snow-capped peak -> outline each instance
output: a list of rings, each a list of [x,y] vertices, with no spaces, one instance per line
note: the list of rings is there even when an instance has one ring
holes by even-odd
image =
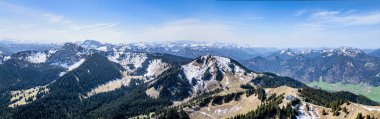
[[[324,49],[323,48],[322,53],[324,53],[328,56],[337,55],[341,55],[346,56],[355,57],[360,54],[364,54],[364,52],[359,49],[346,47],[341,47],[343,48],[333,49]]]
[[[304,55],[313,53],[318,52],[312,49],[306,49],[304,50],[299,51],[299,54],[303,54]]]
[[[49,57],[48,59],[48,63],[66,68],[70,66],[84,58],[86,53],[82,47],[72,43],[67,43],[61,47],[57,49],[53,49],[49,51],[48,52]]]
[[[104,45],[104,44],[98,41],[94,40],[86,40],[81,43],[79,45],[87,49],[95,49],[103,45]]]
[[[193,86],[192,90],[196,92],[201,91],[206,91],[211,90],[217,88],[227,88],[231,86],[232,82],[237,83],[246,83],[250,81],[256,74],[247,70],[235,61],[231,59],[225,57],[217,56],[205,55],[207,56],[202,56],[189,63],[182,66],[182,73],[178,74],[178,77],[182,79],[187,79],[189,83]]]
[[[280,51],[280,54],[285,54],[290,56],[294,56],[298,54],[297,52],[290,49],[288,49]]]
[[[212,74],[219,72],[223,74],[224,74],[227,72],[231,72],[237,74],[241,74],[245,72],[245,70],[237,64],[230,59],[225,57],[217,56],[205,55],[207,56],[202,56],[198,58],[195,60],[194,61],[182,66],[183,70],[185,75],[188,80],[197,79],[202,79],[206,73],[214,73]]]

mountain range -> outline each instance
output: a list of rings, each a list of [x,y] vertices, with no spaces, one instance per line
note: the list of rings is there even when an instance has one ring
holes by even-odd
[[[8,55],[0,55],[3,59],[0,65],[0,118],[7,118],[141,118],[145,117],[160,118],[354,118],[359,114],[380,118],[380,108],[378,103],[363,96],[344,91],[332,92],[311,88],[303,83],[293,78],[280,76],[269,72],[261,73],[266,68],[254,64],[258,61],[241,59],[235,60],[225,56],[209,55],[199,55],[206,52],[200,53],[192,50],[188,58],[171,54],[166,54],[168,50],[157,52],[149,47],[134,45],[118,45],[106,44],[94,41],[86,41],[81,43],[67,43],[61,46],[43,51],[23,51]],[[287,50],[267,56],[267,58],[259,57],[253,58],[267,62],[276,61],[280,62],[294,60],[301,63],[308,58],[340,57],[345,58],[351,57],[351,59],[362,58],[364,60],[356,62],[372,61],[377,64],[372,67],[378,67],[376,60],[358,50],[344,49],[318,52],[314,51],[306,52],[296,52]],[[135,46],[145,50],[139,51],[131,46]],[[245,61],[249,61],[250,65],[245,65]],[[277,66],[268,63],[269,67]],[[354,60],[349,60],[355,65]],[[309,55],[300,56],[305,53]],[[276,69],[272,72],[278,73]]]
[[[126,50],[124,51],[133,52],[160,53],[171,54],[184,57],[191,58],[195,58],[200,56],[209,55],[214,55],[228,57],[238,60],[244,60],[249,59],[255,56],[259,56],[264,55],[264,56],[269,53],[276,51],[276,48],[266,47],[253,47],[241,45],[213,42],[191,41],[177,41],[155,42],[151,42],[131,43],[115,45],[102,43],[97,41],[91,40],[84,40],[86,41],[76,43],[87,49],[109,50],[115,47],[121,47]]]
[[[331,83],[345,83],[356,84],[363,83],[368,84],[374,86],[380,86],[380,58],[378,57],[372,56],[365,53],[359,49],[342,47],[344,48],[334,49],[312,50],[295,51],[290,49],[279,51],[270,55],[266,57],[256,57],[251,59],[244,62],[245,66],[253,70],[257,71],[272,72],[281,75],[289,76],[303,82],[308,82],[321,81]]]
[[[377,51],[366,53],[359,49],[345,47],[336,49],[321,49],[317,50],[313,49],[287,49],[279,51],[273,48],[263,48],[243,46],[230,44],[186,41],[164,42],[138,43],[118,44],[118,45],[103,43],[93,40],[87,40],[82,42],[68,43],[73,45],[64,44],[63,46],[68,47],[66,53],[51,53],[58,51],[58,47],[54,45],[50,45],[51,48],[42,47],[43,51],[30,48],[37,46],[45,46],[43,45],[34,45],[25,47],[31,49],[28,51],[51,52],[45,55],[56,55],[50,57],[47,62],[51,64],[60,65],[66,67],[74,62],[78,61],[83,53],[92,51],[99,52],[99,51],[107,53],[126,52],[157,53],[169,54],[189,58],[196,58],[200,56],[209,55],[228,57],[236,60],[251,70],[262,72],[272,72],[277,74],[294,78],[305,83],[320,81],[329,83],[366,84],[374,86],[380,85],[379,80],[380,71],[379,66],[379,58],[375,55]],[[17,54],[5,48],[2,51],[0,48],[0,63],[1,63],[9,59],[12,54]],[[18,45],[14,44],[12,45],[20,47],[26,45],[24,44]],[[76,46],[80,46],[82,49],[75,49]],[[77,50],[81,50],[77,54]],[[20,56],[22,53],[18,53]]]

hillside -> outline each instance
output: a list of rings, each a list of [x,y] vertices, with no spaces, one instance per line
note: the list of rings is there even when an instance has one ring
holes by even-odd
[[[331,108],[327,108],[323,106],[317,105],[310,102],[306,102],[300,94],[301,94],[298,89],[285,86],[281,86],[279,87],[266,89],[267,94],[266,94],[268,98],[263,101],[259,100],[257,94],[251,95],[243,94],[238,101],[234,100],[219,105],[209,104],[208,106],[199,108],[200,109],[184,108],[185,111],[189,112],[190,118],[224,118],[239,117],[235,115],[240,115],[244,114],[246,119],[250,113],[250,117],[261,118],[266,116],[264,115],[272,115],[271,118],[278,117],[289,117],[291,113],[287,112],[285,108],[285,110],[280,109],[289,105],[293,108],[297,109],[296,115],[293,115],[293,118],[342,118],[355,119],[358,113],[362,113],[364,115],[372,115],[375,117],[380,117],[380,107],[367,106],[355,103],[346,103],[339,106],[340,110],[338,115],[334,115]],[[272,109],[272,111],[263,113],[260,115],[259,111],[256,111],[253,110],[262,109],[265,108]],[[272,103],[276,104],[274,108],[267,107]],[[296,101],[297,99],[301,99],[300,101]],[[346,109],[349,111],[342,111]],[[276,105],[280,105],[277,108]],[[255,112],[253,113],[253,115],[251,111]]]

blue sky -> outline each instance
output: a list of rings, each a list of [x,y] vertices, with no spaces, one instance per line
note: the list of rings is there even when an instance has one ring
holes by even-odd
[[[209,0],[181,0],[177,1],[169,0],[57,0],[0,0],[0,39],[28,42],[49,43],[56,43],[80,41],[87,39],[93,39],[106,42],[117,43],[156,41],[191,40],[205,41],[226,42],[256,46],[287,47],[338,47],[345,46],[363,48],[380,48],[380,1],[374,0],[336,0],[330,1],[326,0],[316,1],[247,1]]]

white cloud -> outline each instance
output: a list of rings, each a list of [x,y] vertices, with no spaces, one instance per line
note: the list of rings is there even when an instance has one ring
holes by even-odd
[[[117,22],[107,22],[88,24],[80,24],[74,20],[66,18],[65,16],[44,11],[8,3],[0,2],[0,5],[5,4],[11,7],[6,7],[7,11],[15,15],[23,17],[29,20],[23,21],[13,21],[15,20],[8,21],[0,20],[0,24],[3,28],[0,28],[0,39],[13,39],[34,41],[41,42],[62,42],[75,41],[87,39],[95,39],[114,43],[127,42],[163,40],[187,40],[222,41],[229,41],[237,38],[233,24],[220,21],[208,21],[194,18],[178,19],[162,23],[152,24],[148,26],[141,25],[137,25],[134,27],[130,27],[126,28],[121,26],[121,23]],[[262,19],[262,17],[250,17],[250,19]],[[5,32],[7,31],[13,31],[11,32]],[[126,26],[128,25],[122,24]]]
[[[325,10],[327,11],[322,11],[311,13],[310,18],[315,22],[322,24],[334,25],[349,26],[362,26],[375,25],[380,24],[380,12],[359,13],[358,13],[350,11],[345,12],[337,11],[331,11]]]
[[[144,41],[161,40],[193,40],[224,41],[228,41],[236,38],[236,35],[233,26],[225,23],[218,22],[206,21],[198,19],[194,19],[188,18],[190,19],[183,19],[172,21],[157,25],[153,25],[143,29],[142,31],[135,35],[131,36],[131,39]]]
[[[300,10],[296,11],[297,12],[293,15],[296,16],[301,16],[307,13],[309,11],[305,10]]]
[[[326,17],[332,17],[337,15],[341,12],[339,11],[318,11],[320,12],[315,12],[311,14],[311,17],[317,18]]]
[[[296,25],[295,26],[296,30],[301,31],[319,31],[324,30],[326,29],[324,25],[319,23],[300,23]]]
[[[112,28],[117,26],[118,25],[120,24],[118,23],[97,23],[99,24],[84,25],[73,25],[72,28],[74,30],[79,30],[90,29],[98,31],[100,30]]]
[[[13,39],[21,41],[38,42],[46,43],[49,42],[65,42],[82,40],[87,39],[101,39],[108,40],[112,39],[111,42],[117,40],[122,40],[126,37],[125,34],[118,29],[119,23],[108,22],[106,23],[82,24],[79,24],[76,22],[66,18],[65,16],[48,12],[41,10],[22,6],[0,1],[0,13],[3,12],[6,14],[12,14],[9,18],[0,20],[0,39]]]
[[[6,4],[0,1],[0,14],[5,11],[11,14],[10,17],[0,19],[0,39],[15,39],[27,41],[36,41],[45,43],[52,42],[64,42],[77,41],[87,39],[94,39],[107,42],[115,43],[138,42],[143,41],[197,40],[206,41],[229,42],[252,45],[261,46],[290,47],[298,47],[302,46],[309,47],[318,47],[323,46],[332,47],[345,45],[355,47],[379,47],[375,44],[380,44],[380,40],[373,40],[380,37],[379,28],[374,28],[362,30],[356,28],[361,27],[369,27],[380,24],[380,12],[360,13],[357,11],[313,11],[301,10],[290,16],[291,17],[298,16],[296,22],[284,22],[281,20],[272,20],[270,16],[260,17],[253,15],[219,16],[193,17],[182,19],[174,19],[159,23],[141,24],[125,22],[117,22],[113,21],[97,22],[96,19],[91,19],[90,23],[87,21],[77,21],[66,16],[41,10],[33,9],[11,4]]]
[[[45,14],[41,16],[48,18],[46,19],[51,23],[58,23],[63,21],[64,19],[64,17],[62,16],[51,14]]]

